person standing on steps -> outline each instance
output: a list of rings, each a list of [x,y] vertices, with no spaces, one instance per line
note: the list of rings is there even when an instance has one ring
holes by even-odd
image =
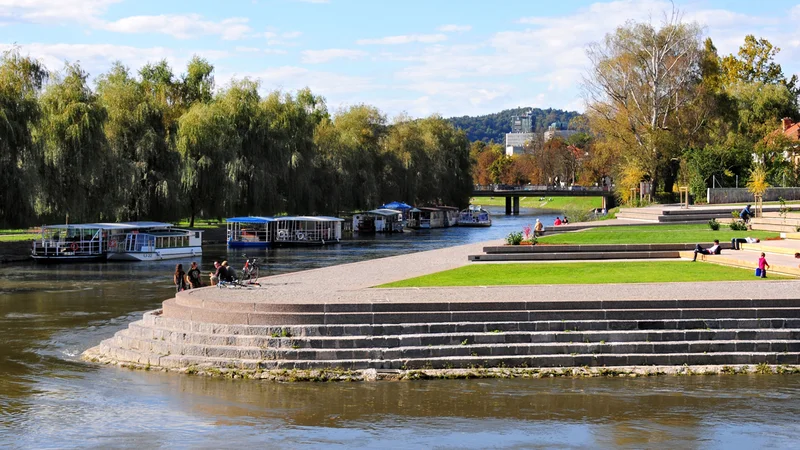
[[[201,272],[196,262],[193,261],[189,270],[187,276],[192,289],[202,287],[201,276]]]
[[[693,262],[695,262],[698,254],[708,255],[715,254],[720,254],[721,250],[719,240],[714,240],[714,245],[706,249],[702,248],[699,244],[697,244],[694,251],[694,255]]]
[[[767,278],[766,273],[766,269],[770,267],[766,260],[764,251],[762,252],[758,261],[758,267],[760,270],[760,276],[763,280],[763,278]]]
[[[183,271],[182,264],[177,264],[175,270],[173,277],[173,280],[176,287],[176,292],[180,292],[186,289],[186,280],[185,282],[186,273]]]

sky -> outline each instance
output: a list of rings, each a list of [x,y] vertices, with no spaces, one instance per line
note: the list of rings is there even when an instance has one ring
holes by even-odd
[[[0,0],[0,50],[17,46],[22,53],[41,60],[50,71],[62,70],[65,62],[78,62],[93,78],[108,70],[114,61],[120,61],[135,71],[145,64],[166,59],[179,75],[194,54],[205,58],[214,65],[217,89],[235,79],[248,78],[258,80],[264,93],[278,89],[291,92],[306,87],[325,98],[331,111],[362,103],[376,106],[390,117],[402,114],[418,117],[439,114],[445,117],[486,114],[520,106],[584,111],[579,85],[589,66],[585,47],[629,20],[660,24],[673,3],[658,0],[576,1],[399,0],[373,0]],[[723,55],[736,52],[747,34],[766,38],[782,49],[777,58],[787,75],[800,73],[800,1],[675,0],[686,21],[698,21]]]

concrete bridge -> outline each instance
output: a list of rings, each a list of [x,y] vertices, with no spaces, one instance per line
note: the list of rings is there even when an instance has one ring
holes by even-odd
[[[572,186],[561,188],[561,187],[541,185],[490,185],[486,186],[480,185],[475,185],[472,193],[472,197],[505,197],[505,215],[519,215],[519,209],[520,197],[554,197],[558,196],[581,197],[602,197],[602,208],[607,210],[615,206],[615,192],[613,188],[605,187],[592,187]]]

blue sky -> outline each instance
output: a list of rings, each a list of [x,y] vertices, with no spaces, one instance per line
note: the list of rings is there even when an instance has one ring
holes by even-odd
[[[231,79],[247,77],[259,80],[264,92],[280,89],[291,91],[307,86],[326,99],[331,110],[359,103],[375,105],[390,117],[404,113],[415,117],[438,113],[445,116],[485,114],[516,106],[553,107],[583,111],[580,89],[581,76],[587,71],[585,47],[628,20],[659,22],[672,5],[666,1],[541,1],[359,0],[235,0],[219,1],[85,0],[0,0],[0,49],[18,45],[22,52],[42,60],[50,70],[59,70],[66,61],[78,61],[93,77],[107,70],[116,59],[136,70],[147,62],[166,58],[178,74],[194,53],[207,58],[216,68],[217,87],[224,87]],[[782,49],[778,59],[787,74],[800,73],[800,1],[675,1],[685,20],[699,22],[723,54],[735,52],[747,33],[766,38]]]

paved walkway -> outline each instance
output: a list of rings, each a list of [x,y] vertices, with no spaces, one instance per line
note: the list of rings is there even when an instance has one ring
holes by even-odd
[[[774,298],[787,299],[797,298],[800,281],[757,280],[734,282],[695,282],[583,285],[552,285],[377,289],[373,286],[459,267],[470,264],[466,256],[481,252],[483,247],[502,244],[502,240],[484,242],[299,272],[266,277],[260,280],[262,287],[249,289],[220,289],[213,287],[187,291],[178,294],[178,304],[202,308],[205,301],[217,308],[227,303],[231,309],[257,309],[260,303],[302,303],[435,302],[571,301],[588,299],[601,300],[764,299]],[[687,261],[687,271],[691,270],[692,263]]]

